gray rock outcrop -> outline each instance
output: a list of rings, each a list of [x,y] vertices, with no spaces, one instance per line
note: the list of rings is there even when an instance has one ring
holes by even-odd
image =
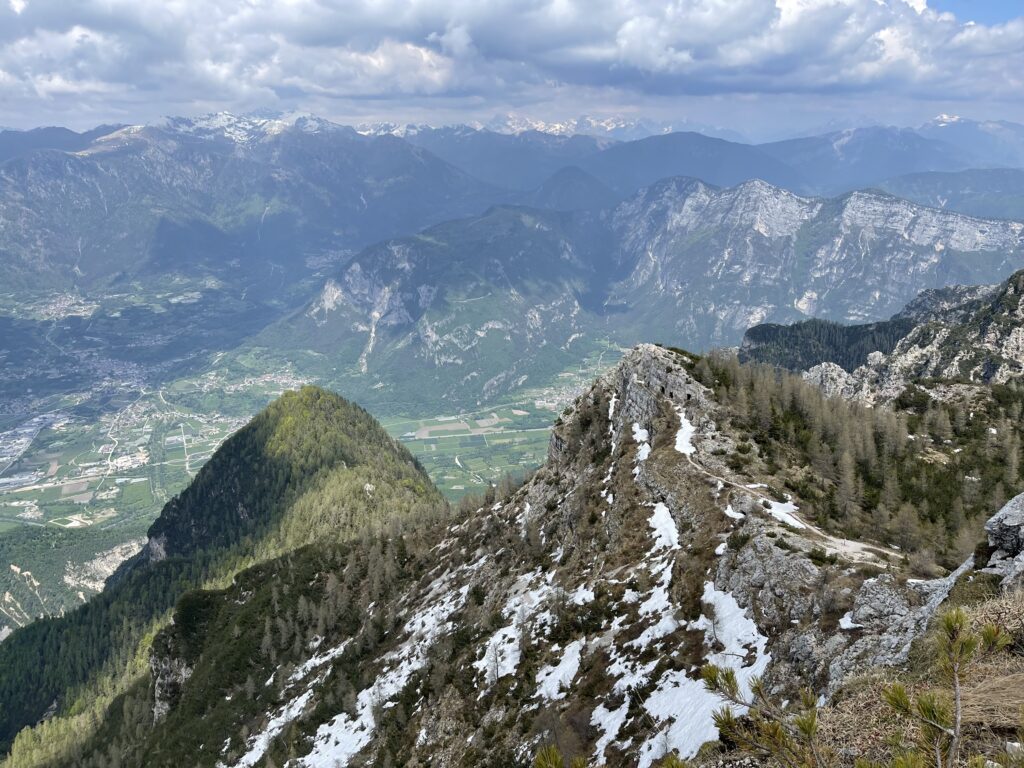
[[[1004,589],[1024,584],[1024,493],[1010,500],[1001,510],[988,520],[985,526],[990,548],[993,550],[986,571],[1003,576],[1001,584]]]
[[[177,702],[180,697],[185,684],[191,676],[193,668],[180,658],[153,654],[150,659],[150,669],[154,685],[154,693],[153,714],[154,722],[159,722],[165,717]]]

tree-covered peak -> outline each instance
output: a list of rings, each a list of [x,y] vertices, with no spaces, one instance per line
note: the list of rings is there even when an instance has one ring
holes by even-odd
[[[190,554],[196,550],[236,544],[246,537],[263,535],[284,518],[292,504],[315,489],[340,483],[340,477],[331,477],[341,471],[346,477],[374,475],[378,482],[363,481],[360,493],[367,484],[409,486],[429,498],[438,496],[424,472],[408,451],[387,434],[367,411],[342,397],[315,386],[308,385],[280,396],[223,444],[182,493],[168,503],[149,530],[148,559]]]
[[[34,623],[14,633],[0,647],[0,752],[5,751],[21,728],[38,722],[51,706],[58,719],[73,710],[75,690],[92,691],[92,718],[110,701],[95,692],[103,689],[102,675],[123,668],[127,660],[144,658],[149,639],[167,620],[169,609],[188,591],[227,585],[244,568],[285,555],[308,543],[340,544],[405,519],[428,519],[446,504],[416,460],[362,408],[335,394],[311,385],[280,396],[221,446],[184,491],[167,503],[149,531],[149,541],[141,554],[124,564],[99,596],[64,616]],[[130,665],[114,687],[128,684],[140,670]],[[72,717],[52,727],[76,732],[80,724]]]

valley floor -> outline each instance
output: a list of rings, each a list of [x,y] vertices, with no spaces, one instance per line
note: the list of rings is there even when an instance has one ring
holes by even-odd
[[[0,552],[7,565],[0,573],[0,627],[20,627],[36,617],[65,610],[95,594],[120,560],[132,555],[163,505],[189,482],[222,442],[265,405],[285,391],[314,380],[286,364],[268,370],[266,359],[253,355],[241,365],[219,366],[207,372],[151,387],[145,381],[158,373],[119,378],[115,371],[92,388],[30,400],[20,411],[0,415]],[[450,414],[394,415],[385,408],[373,409],[389,433],[413,451],[437,486],[451,499],[483,491],[506,476],[522,477],[541,464],[546,455],[551,425],[559,411],[602,370],[602,356],[560,373],[547,385],[529,388],[480,408]]]

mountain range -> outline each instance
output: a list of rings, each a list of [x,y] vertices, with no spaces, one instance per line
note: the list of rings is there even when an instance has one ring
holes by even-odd
[[[235,281],[290,280],[309,272],[306,260],[322,258],[442,219],[468,214],[498,193],[438,159],[394,137],[367,138],[350,129],[307,118],[288,125],[273,121],[216,116],[206,121],[172,120],[161,126],[123,128],[104,134],[77,151],[39,150],[8,160],[0,169],[0,215],[6,223],[0,241],[7,285],[97,286],[181,271],[211,274]]]
[[[597,116],[585,115],[565,120],[542,120],[512,113],[495,115],[490,120],[469,122],[467,127],[505,134],[517,134],[533,131],[556,135],[570,136],[579,134],[625,141],[634,140],[671,132],[692,131],[740,142],[746,140],[738,132],[684,119],[670,121],[618,116]],[[402,124],[390,122],[370,122],[356,126],[358,132],[375,135],[390,134],[405,137],[435,127],[424,124]]]
[[[1024,161],[1024,126],[1009,121],[997,120],[977,121],[954,115],[943,114],[916,129],[922,136],[956,146],[973,158],[976,164],[993,167],[1020,167]]]
[[[250,345],[279,354],[369,403],[478,402],[537,380],[606,343],[629,346],[645,338],[684,338],[696,348],[736,344],[749,326],[765,321],[790,321],[812,316],[852,322],[888,317],[925,288],[995,281],[1024,264],[1024,224],[980,219],[912,204],[882,193],[859,192],[832,199],[806,198],[756,180],[723,190],[693,179],[662,180],[604,211],[548,212],[520,207],[496,207],[480,216],[439,225],[414,237],[388,241],[355,255],[324,284],[319,296],[302,309],[268,327]],[[414,380],[399,372],[416,370]]]
[[[965,139],[950,144],[940,130],[866,128],[757,146],[691,133],[668,133],[622,142],[571,131],[501,133],[469,127],[423,128],[405,136],[369,135],[313,117],[266,118],[222,113],[201,118],[170,118],[150,126],[104,127],[80,134],[58,129],[0,133],[0,215],[7,224],[0,234],[4,282],[14,286],[92,287],[175,270],[195,270],[245,284],[308,276],[313,263],[448,219],[479,213],[494,203],[566,205],[544,192],[574,165],[585,173],[586,194],[567,205],[605,206],[669,176],[686,175],[717,186],[733,186],[756,178],[798,193],[837,194],[877,183],[931,205],[970,198],[971,176],[943,176],[944,191],[916,191],[923,181],[885,181],[900,174],[959,171],[992,164],[998,157],[982,146],[968,153]],[[1014,213],[1015,185],[988,193],[992,197],[1012,199],[995,213]],[[943,126],[983,133],[992,126],[956,121]],[[1007,124],[993,135],[1012,137],[1016,135]]]
[[[145,299],[129,309],[101,307],[88,321],[19,326],[17,344],[39,356],[76,348],[84,335],[129,339],[110,343],[140,363],[134,330],[153,328],[147,363],[197,365],[210,353],[257,348],[298,358],[305,374],[378,404],[406,412],[445,400],[456,405],[484,402],[527,383],[542,383],[567,365],[611,345],[628,346],[648,338],[685,338],[693,349],[737,343],[747,327],[765,321],[788,322],[812,315],[843,322],[884,319],[924,288],[996,281],[1020,266],[1021,224],[958,214],[958,207],[1012,209],[1017,171],[964,171],[942,177],[962,194],[932,192],[921,176],[902,176],[888,183],[920,204],[863,189],[827,199],[799,194],[792,189],[846,186],[897,171],[926,168],[948,148],[947,165],[961,164],[963,150],[906,130],[871,128],[753,147],[693,133],[671,133],[628,142],[531,130],[512,134],[463,127],[421,130],[405,138],[367,135],[314,117],[273,118],[219,114],[199,119],[172,118],[151,126],[117,128],[78,138],[85,148],[29,150],[0,165],[0,246],[5,284],[27,290],[147,294],[174,284],[192,303],[157,313]],[[419,391],[408,392],[399,371],[411,363],[421,375]],[[971,207],[973,183],[990,190],[988,202]],[[215,335],[188,322],[191,315],[218,329]],[[1001,187],[988,183],[996,173],[1007,180]]]
[[[545,414],[492,416],[490,409],[524,400],[534,409],[559,411],[586,379],[639,341],[670,341],[698,351],[738,344],[749,325],[818,318],[855,323],[884,321],[922,290],[954,284],[994,284],[1022,266],[1017,169],[983,167],[1009,159],[1014,127],[946,120],[927,130],[864,127],[758,146],[692,132],[658,132],[636,140],[586,126],[469,126],[362,132],[311,116],[240,116],[223,113],[138,126],[111,126],[80,134],[59,129],[0,133],[0,382],[0,421],[5,483],[38,490],[4,495],[4,557],[47,583],[40,593],[22,573],[4,571],[1,583],[22,606],[11,626],[82,603],[79,566],[123,557],[169,496],[179,491],[226,433],[263,406],[282,389],[313,381],[356,399],[393,427],[400,416],[412,423],[394,434],[428,435],[410,442],[448,493],[460,493],[540,460]],[[116,462],[143,461],[152,499],[108,504],[72,489],[94,472],[105,500],[122,492],[105,479]],[[509,429],[499,438],[476,433],[444,440],[443,452],[422,420],[481,409],[481,422]],[[27,455],[18,434],[54,412],[74,424],[67,432],[45,431]],[[196,458],[189,424],[211,442]],[[117,522],[77,529],[80,514]],[[466,469],[467,450],[479,452],[477,469]],[[84,470],[77,462],[82,449],[95,453]],[[855,354],[882,336],[867,332]],[[955,141],[941,138],[955,121]]]

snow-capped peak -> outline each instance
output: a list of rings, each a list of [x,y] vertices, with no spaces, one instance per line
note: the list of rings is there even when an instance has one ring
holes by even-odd
[[[563,120],[544,120],[512,113],[497,116],[482,126],[496,133],[518,134],[528,131],[534,131],[561,136],[570,136],[580,134],[619,139],[634,139],[669,132],[674,129],[671,125],[642,119],[617,116],[596,117],[585,115],[576,118]]]
[[[267,117],[256,115],[238,115],[225,111],[194,117],[167,117],[158,122],[154,126],[171,132],[205,138],[225,138],[237,144],[246,144],[262,140],[294,128],[310,134],[341,127],[329,121],[306,113],[293,113]]]
[[[429,130],[431,126],[422,123],[418,124],[409,123],[381,122],[371,122],[369,123],[362,123],[354,127],[356,132],[365,136],[385,136],[389,135],[404,138],[409,136],[413,136],[425,130]]]

